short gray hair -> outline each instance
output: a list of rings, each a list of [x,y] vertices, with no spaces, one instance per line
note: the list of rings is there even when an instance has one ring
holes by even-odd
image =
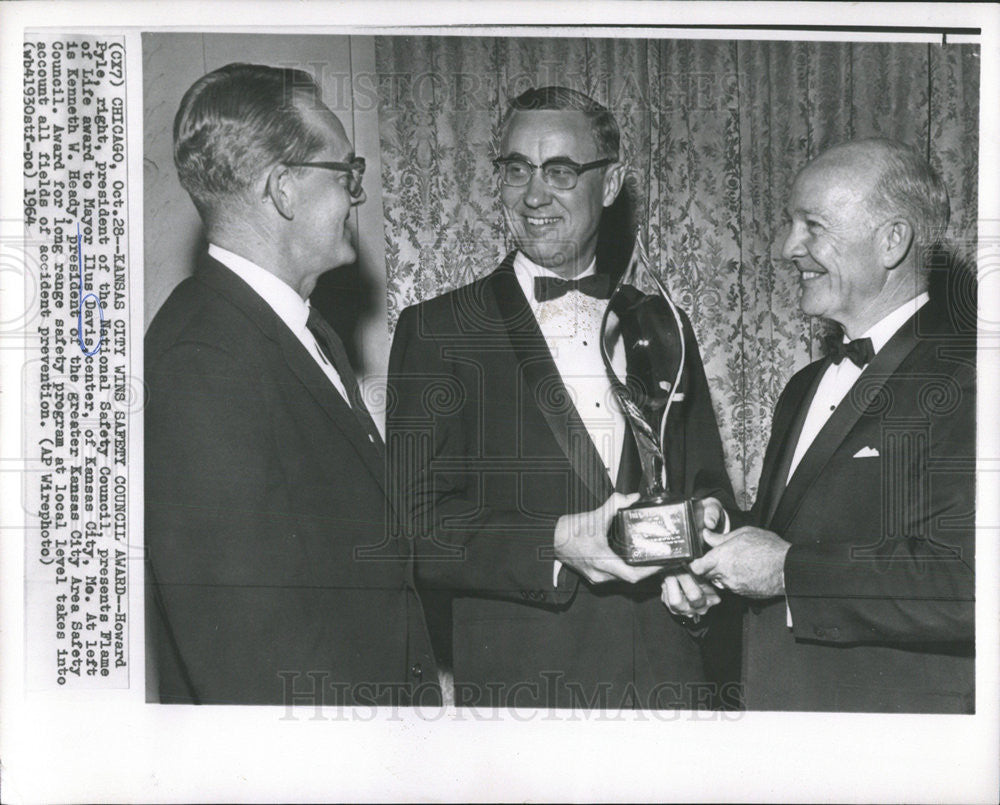
[[[915,149],[898,141],[886,138],[873,139],[857,141],[857,145],[867,145],[874,149],[882,170],[868,196],[869,209],[876,215],[898,215],[906,219],[913,227],[915,245],[921,248],[930,248],[944,239],[950,216],[950,204],[947,189],[942,179],[921,153]]]
[[[319,107],[322,103],[320,90],[311,76],[300,70],[251,64],[233,63],[202,76],[185,92],[174,121],[174,159],[180,183],[189,194],[206,223],[216,214],[222,203],[247,193],[263,168],[277,163],[306,161],[324,147],[324,141],[303,116],[306,109]]]

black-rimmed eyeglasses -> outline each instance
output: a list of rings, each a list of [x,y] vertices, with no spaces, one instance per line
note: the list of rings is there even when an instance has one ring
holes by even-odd
[[[364,157],[355,157],[349,162],[323,161],[299,162],[290,162],[284,163],[290,167],[313,167],[344,172],[348,174],[348,181],[347,188],[350,194],[354,198],[360,197],[362,193],[362,181],[366,165]]]
[[[582,164],[561,156],[545,161],[540,167],[521,157],[509,156],[494,159],[493,163],[500,171],[501,182],[509,186],[518,187],[528,185],[535,170],[540,168],[545,182],[553,188],[561,190],[569,190],[575,187],[581,174],[587,171],[612,164],[618,160],[614,158],[606,158]]]

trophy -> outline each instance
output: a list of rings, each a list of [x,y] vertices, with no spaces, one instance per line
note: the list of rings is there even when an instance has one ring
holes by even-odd
[[[686,358],[682,320],[666,289],[649,267],[641,237],[637,232],[635,244],[628,266],[617,282],[602,320],[600,349],[613,391],[630,426],[642,474],[639,501],[615,514],[609,545],[629,565],[648,565],[681,566],[702,554],[700,531],[695,528],[695,515],[701,516],[700,503],[670,493],[665,460],[667,418],[672,405],[683,396],[679,391]],[[624,347],[627,369],[626,378],[620,378],[612,365],[612,355],[617,344]]]

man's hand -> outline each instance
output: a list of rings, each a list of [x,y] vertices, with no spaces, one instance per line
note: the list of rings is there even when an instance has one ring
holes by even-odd
[[[697,621],[713,606],[721,602],[721,598],[714,587],[706,580],[697,578],[685,569],[669,572],[665,577],[661,589],[661,599],[671,613]],[[725,523],[724,508],[719,500],[710,497],[695,502],[694,509],[697,529],[704,540],[706,532],[712,532]],[[722,534],[713,534],[716,538],[722,538]]]
[[[694,501],[695,519],[698,520],[700,515],[701,523],[694,523],[700,532],[706,530],[713,532],[720,532],[725,522],[725,512],[722,503],[714,497],[710,497]]]
[[[686,571],[680,570],[669,573],[664,579],[661,590],[661,599],[671,613],[682,617],[691,618],[696,622],[713,606],[721,602],[721,598],[713,586],[704,580],[695,577]]]
[[[755,527],[744,527],[723,536],[715,535],[710,532],[704,532],[707,543],[713,547],[706,555],[691,562],[689,566],[692,573],[705,578],[717,586],[751,598],[768,598],[784,594],[783,566],[790,544],[771,532]]]
[[[592,584],[618,580],[635,583],[662,570],[657,566],[633,567],[627,564],[609,547],[607,534],[613,517],[620,508],[630,505],[638,499],[638,494],[625,495],[615,492],[599,509],[560,517],[556,525],[554,540],[556,559],[576,571]]]

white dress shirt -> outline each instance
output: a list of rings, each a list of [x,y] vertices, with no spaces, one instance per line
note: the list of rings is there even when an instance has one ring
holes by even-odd
[[[864,370],[846,357],[838,364],[831,364],[823,374],[809,408],[794,452],[786,482],[791,478],[800,461],[836,408],[846,396]],[[926,292],[906,302],[871,327],[860,338],[871,338],[874,354],[878,353],[892,337],[930,298]],[[851,341],[844,335],[844,343]]]
[[[268,305],[304,346],[343,398],[350,404],[346,389],[337,371],[322,352],[315,338],[307,327],[310,305],[292,288],[273,274],[243,257],[214,244],[209,244],[208,254],[232,271],[252,288]]]
[[[787,485],[804,455],[833,413],[862,374],[864,367],[859,367],[846,356],[839,364],[831,363],[824,372],[808,409],[790,466],[786,481]],[[871,338],[874,353],[877,354],[896,333],[929,299],[928,293],[924,292],[900,306],[879,321],[858,338]],[[786,599],[786,614],[788,628],[793,625],[791,612]],[[851,340],[844,334],[844,344]]]
[[[613,483],[617,477],[627,428],[625,418],[614,394],[600,352],[601,321],[609,300],[594,298],[574,289],[557,299],[540,302],[535,300],[534,285],[536,277],[560,277],[556,273],[535,263],[518,251],[513,264],[515,275],[534,315],[567,391]],[[612,366],[620,378],[626,375],[625,353],[620,337],[613,348],[611,355]],[[585,271],[577,275],[577,279],[596,273],[596,258]],[[558,587],[558,574],[562,564],[556,560],[553,575],[553,585]]]
[[[514,271],[549,349],[564,384],[613,483],[616,479],[626,432],[625,418],[614,394],[600,352],[601,321],[609,300],[594,298],[574,289],[557,299],[541,302],[535,301],[534,282],[536,277],[561,277],[548,269],[535,264],[519,251],[514,260]],[[619,337],[611,355],[613,368],[621,378],[626,374],[625,354]],[[575,280],[595,274],[596,259]]]

